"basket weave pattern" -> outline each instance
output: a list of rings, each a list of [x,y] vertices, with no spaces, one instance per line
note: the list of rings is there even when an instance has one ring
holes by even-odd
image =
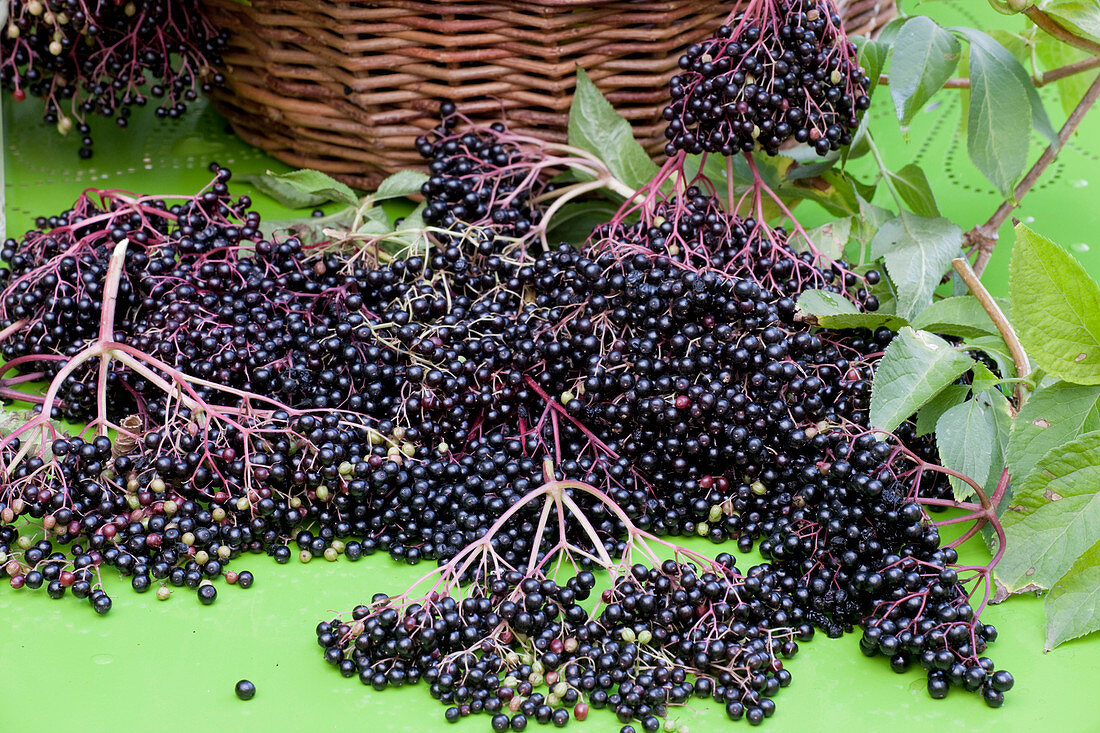
[[[563,142],[577,67],[584,68],[612,103],[634,126],[636,135],[652,153],[664,148],[660,114],[667,101],[667,81],[675,72],[680,51],[714,31],[736,3],[699,0],[375,0],[252,0],[250,7],[235,0],[205,0],[216,24],[231,31],[226,88],[214,92],[214,101],[241,138],[291,165],[322,170],[354,186],[371,187],[388,173],[423,164],[413,142],[436,124],[439,101],[450,99],[474,122],[506,121],[514,131]],[[848,33],[871,33],[897,13],[893,0],[841,0],[840,5]]]

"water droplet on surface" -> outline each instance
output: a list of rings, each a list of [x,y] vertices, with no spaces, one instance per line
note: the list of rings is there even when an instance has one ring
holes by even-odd
[[[113,656],[108,654],[97,654],[92,657],[93,662],[98,665],[106,665],[111,664],[115,661]]]
[[[1075,252],[1081,253],[1090,252],[1090,246],[1085,243],[1075,243],[1070,245],[1070,249]]]
[[[1073,182],[1073,187],[1078,189],[1086,187],[1089,185],[1089,181],[1082,179]]]

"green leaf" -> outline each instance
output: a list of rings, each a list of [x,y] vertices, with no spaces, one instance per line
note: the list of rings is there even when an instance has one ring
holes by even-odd
[[[956,350],[939,336],[903,326],[896,337],[888,346],[876,369],[873,382],[869,413],[869,423],[873,428],[890,432],[973,366],[974,360]]]
[[[423,213],[426,207],[426,203],[421,203],[396,226],[396,230],[386,237],[384,249],[391,254],[399,258],[404,259],[415,256],[426,256],[431,246],[427,233],[427,226],[423,218]]]
[[[548,235],[549,240],[553,242],[567,242],[579,245],[587,240],[595,228],[610,221],[619,208],[615,203],[601,200],[570,202],[560,209],[554,216]]]
[[[1100,429],[1100,386],[1082,386],[1060,381],[1035,391],[1022,408],[1014,421],[1008,449],[1008,463],[1014,479],[1018,482],[1029,475],[1039,460],[1051,450],[1075,439],[1083,433]]]
[[[886,45],[887,47],[892,48],[896,40],[898,33],[901,29],[909,20],[904,14],[894,18],[881,29],[878,34],[878,42]]]
[[[866,93],[870,96],[878,84],[881,73],[891,49],[889,44],[882,42],[880,34],[880,40],[873,40],[865,36],[853,36],[849,38],[857,45],[860,66],[864,69],[865,75],[871,80]]]
[[[992,494],[1006,467],[1009,453],[1009,441],[1014,420],[1012,406],[1007,396],[999,389],[990,389],[984,393],[978,395],[978,399],[986,400],[991,407],[996,430],[996,440],[991,447],[993,454],[989,478],[986,485],[987,493]],[[1007,505],[1007,500],[1011,495],[1011,485],[1010,483],[1002,500],[1002,505]]]
[[[921,15],[908,20],[899,30],[893,43],[894,48],[890,71],[890,90],[898,119],[902,126],[907,126],[915,115],[952,74],[957,65],[960,48],[957,38],[928,18]]]
[[[331,201],[353,206],[359,204],[359,198],[351,188],[327,175],[315,170],[304,169],[281,174],[275,174],[268,170],[265,174],[255,175],[248,178],[249,182],[262,192],[288,208],[305,208],[317,206]]]
[[[389,218],[384,210],[379,206],[374,206],[360,213],[361,221],[355,233],[360,235],[375,236],[379,236],[391,233],[393,229],[389,222]]]
[[[1004,195],[1010,195],[1014,185],[1023,172],[1027,162],[1029,130],[1032,122],[1031,104],[1027,89],[1031,82],[1022,83],[1015,72],[1020,64],[1010,53],[986,35],[971,29],[966,34],[971,40],[969,64],[971,81],[967,131],[967,144],[969,156],[974,164],[991,183]]]
[[[1006,534],[1005,553],[997,567],[997,575],[1009,590],[1016,592],[1033,588],[1050,589],[1100,537],[1100,431],[1093,431],[1051,451],[1038,462],[1034,471],[1016,486],[1012,502],[1002,516],[1002,524]]]
[[[1017,235],[1010,265],[1010,288],[1013,322],[1027,353],[1041,367],[1050,374],[1078,384],[1100,384],[1100,288],[1071,255],[1047,239],[1019,223],[1016,228]]]
[[[930,305],[934,291],[951,262],[959,254],[963,233],[959,227],[946,218],[926,218],[902,211],[898,217],[883,223],[871,243],[871,257],[884,257],[887,270],[897,289],[897,313],[906,318],[911,318]]]
[[[806,232],[811,244],[821,253],[833,259],[840,259],[851,237],[853,223],[857,221],[854,217],[845,217],[827,223]]]
[[[586,150],[601,159],[615,177],[631,188],[639,189],[657,176],[658,168],[635,138],[630,124],[614,110],[583,69],[577,69],[577,85],[571,107],[568,124],[568,140],[570,145]]]
[[[1035,39],[1035,54],[1045,70],[1050,70],[1077,62],[1090,57],[1087,53],[1062,42],[1046,34],[1041,34]],[[1068,116],[1084,96],[1088,88],[1099,72],[1094,71],[1072,74],[1056,81],[1055,86],[1059,95],[1059,100],[1064,114]]]
[[[992,458],[989,476],[985,488],[988,496],[993,494],[1005,470],[1009,438],[1013,425],[1012,407],[1007,397],[997,389],[991,389],[977,396],[992,407],[996,436],[991,448]],[[980,532],[989,550],[995,553],[997,548],[997,538],[990,524],[986,524]],[[1013,482],[1010,480],[1006,486],[1000,503],[997,508],[999,515],[1011,503]]]
[[[934,302],[915,316],[912,320],[912,327],[936,333],[966,338],[1000,334],[977,298],[969,295],[945,298]],[[1007,301],[997,299],[1003,310],[1008,307]]]
[[[421,192],[422,185],[428,180],[428,176],[420,171],[405,170],[393,174],[382,181],[378,188],[372,196],[373,200],[378,201],[393,198],[407,197]]]
[[[1100,541],[1082,555],[1054,586],[1045,598],[1044,605],[1047,623],[1045,651],[1050,651],[1062,643],[1085,635],[1100,629]]]
[[[261,220],[260,232],[266,237],[270,237],[277,232],[297,237],[303,244],[310,245],[330,239],[324,232],[327,228],[346,232],[351,226],[355,217],[355,208],[349,207],[323,217],[314,217],[310,216],[298,218],[281,220]]]
[[[1016,376],[1014,361],[1010,352],[1002,337],[998,335],[984,335],[966,339],[963,345],[966,350],[979,350],[991,358],[996,363],[999,373],[1006,377]]]
[[[942,465],[970,477],[984,489],[988,488],[995,452],[990,448],[997,443],[997,426],[993,414],[994,408],[988,399],[975,398],[949,408],[941,415],[936,424],[936,441]],[[967,499],[976,492],[967,483],[955,477],[949,477],[956,499]],[[1001,471],[999,466],[997,471],[998,477]]]
[[[968,37],[970,41],[970,53],[972,57],[976,46],[981,53],[997,59],[999,64],[1006,66],[1026,92],[1030,110],[1032,127],[1051,144],[1057,144],[1058,138],[1039,93],[1027,71],[1015,57],[999,43],[988,35],[975,29],[958,27],[951,29]]]
[[[1100,5],[1094,0],[1046,0],[1039,5],[1043,11],[1074,31],[1078,34],[1086,37],[1095,42],[1100,42]]]
[[[1016,58],[1019,63],[1025,67],[1031,63],[1031,48],[1032,44],[1031,40],[1019,34],[1010,31],[997,29],[993,29],[987,34]]]
[[[918,410],[915,423],[917,436],[922,436],[935,432],[937,423],[940,417],[950,408],[965,402],[970,393],[970,389],[967,385],[952,384],[945,388]]]
[[[813,325],[834,329],[864,328],[873,330],[882,326],[895,330],[905,325],[905,320],[893,315],[875,312],[865,313],[858,311],[855,305],[841,295],[822,290],[811,289],[803,292],[798,299],[798,309],[804,321]]]
[[[1089,54],[1045,35],[1035,47],[1035,54],[1047,70],[1075,63],[1087,58]],[[1055,87],[1058,91],[1058,100],[1062,105],[1062,110],[1068,117],[1088,90],[1089,86],[1097,76],[1098,72],[1085,72],[1080,74],[1072,74],[1054,82]]]
[[[787,200],[793,198],[810,200],[819,204],[830,214],[837,217],[845,217],[859,213],[859,199],[872,197],[874,189],[860,182],[849,173],[834,168],[820,174],[813,185],[794,185],[782,187],[781,192]],[[823,189],[821,183],[827,184]]]
[[[895,191],[912,212],[920,216],[931,218],[939,217],[940,213],[935,198],[924,172],[918,165],[911,163],[895,172],[885,171],[892,184]]]
[[[971,374],[971,389],[974,394],[980,394],[989,390],[995,389],[1000,383],[1000,379],[983,363],[979,361],[973,368]]]

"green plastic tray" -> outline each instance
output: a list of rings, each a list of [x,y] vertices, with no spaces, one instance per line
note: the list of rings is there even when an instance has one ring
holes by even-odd
[[[0,615],[8,624],[0,639],[0,733],[70,727],[91,733],[142,730],[226,733],[444,729],[443,707],[429,697],[425,685],[377,693],[342,677],[324,663],[311,631],[317,622],[364,601],[377,591],[398,592],[429,568],[402,566],[381,555],[360,561],[279,566],[263,555],[235,561],[234,568],[254,571],[257,584],[247,591],[220,583],[217,604],[203,608],[191,592],[177,592],[166,603],[135,594],[111,572],[104,581],[116,604],[108,616],[97,617],[86,602],[49,600],[43,592],[15,591],[0,583]],[[778,696],[776,716],[764,724],[771,731],[928,733],[932,731],[1100,731],[1100,713],[1092,696],[1100,686],[1100,637],[1093,635],[1043,655],[1042,600],[1021,596],[985,612],[1001,635],[988,654],[1016,675],[1016,685],[1002,710],[989,710],[976,696],[955,692],[942,702],[928,699],[922,671],[893,675],[883,659],[864,659],[853,636],[831,641],[820,635],[788,663],[795,682]],[[191,192],[208,182],[210,160],[230,166],[237,176],[286,168],[227,134],[223,119],[209,109],[160,125],[142,116],[124,133],[102,126],[94,159],[85,163],[76,158],[77,140],[63,140],[38,123],[38,109],[29,101],[14,108],[9,97],[3,109],[8,235],[26,230],[36,216],[64,210],[86,186],[163,193]],[[900,166],[918,153],[945,215],[966,228],[984,221],[998,204],[996,195],[970,167],[959,132],[959,98],[944,92],[914,121],[906,140],[897,131],[888,94],[881,91],[872,110],[874,132],[890,165]],[[1100,116],[1087,120],[1068,152],[1016,215],[1074,252],[1094,276],[1100,276],[1100,212],[1096,195]],[[948,23],[1004,28],[1006,21],[976,0],[928,4],[918,8]],[[697,733],[745,727],[728,721],[719,705],[702,703],[673,714]],[[1011,233],[1008,228],[985,278],[992,290],[1004,294]],[[594,711],[587,723],[570,722],[569,729],[616,732],[620,726],[607,711]],[[241,677],[253,680],[258,690],[254,701],[238,702],[232,688]],[[256,193],[257,206],[267,216],[278,219],[290,213]],[[460,731],[488,731],[488,717],[478,715],[455,725]],[[989,556],[979,543],[964,547],[964,557],[982,562]],[[798,212],[811,224],[824,219],[808,206]],[[689,542],[695,550],[715,551],[707,542]]]

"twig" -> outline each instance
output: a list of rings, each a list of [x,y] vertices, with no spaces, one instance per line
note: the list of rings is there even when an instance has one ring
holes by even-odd
[[[1055,159],[1100,95],[1100,75],[1091,84],[1058,133],[1056,142],[1047,147],[1039,158],[1013,191],[1011,199],[1004,201],[986,223],[975,227],[965,234],[964,243],[978,250],[973,269],[979,277],[992,255],[1000,227],[1049,166]]]
[[[1079,61],[1049,70],[1038,75],[1031,77],[1033,84],[1037,89],[1062,79],[1100,67],[1100,54]],[[971,85],[971,79],[964,77],[954,77],[946,80],[941,87],[947,89],[969,89]],[[889,85],[889,76],[881,73],[878,84],[883,85]]]
[[[1031,373],[1030,363],[1025,351],[1015,331],[1000,307],[981,282],[973,269],[965,258],[959,257],[951,261],[955,270],[981,304],[1003,338],[1012,356],[1018,377],[1025,378]],[[1016,409],[1022,408],[1027,396],[1026,384],[1018,381],[1015,388]]]

